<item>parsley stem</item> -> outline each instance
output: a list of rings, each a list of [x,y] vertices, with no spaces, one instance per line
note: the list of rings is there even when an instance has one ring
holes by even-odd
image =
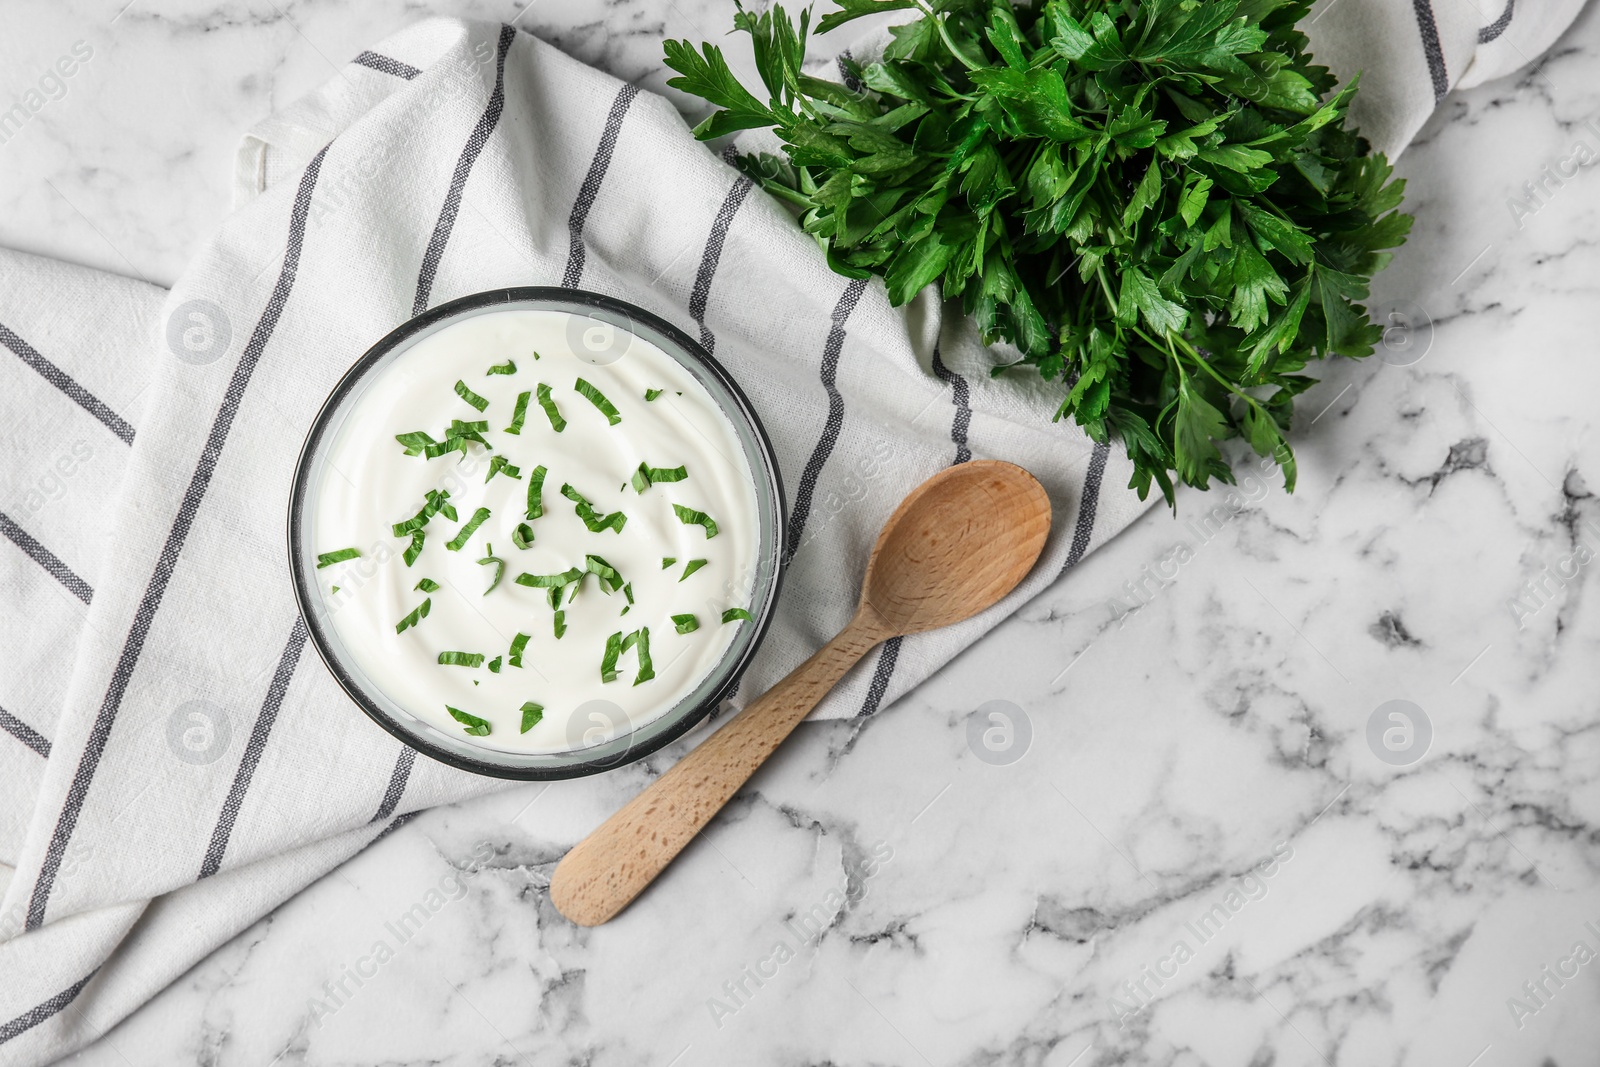
[[[954,57],[964,65],[969,71],[973,71],[985,68],[987,64],[975,63],[958,48],[950,34],[943,20],[930,8],[920,0],[916,0],[917,6],[932,21],[941,39]]]

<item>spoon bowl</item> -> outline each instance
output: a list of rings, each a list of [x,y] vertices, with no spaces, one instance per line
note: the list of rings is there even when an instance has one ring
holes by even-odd
[[[1030,473],[1008,462],[981,460],[950,467],[922,483],[899,506],[884,526],[868,563],[862,599],[888,630],[887,636],[917,633],[950,625],[987,609],[1004,597],[1024,578],[1042,552],[1050,527],[1050,503],[1042,486]]]
[[[571,850],[553,872],[549,891],[556,908],[575,923],[590,927],[610,920],[638,895],[700,831],[811,710],[868,651],[890,637],[921,632],[961,621],[994,605],[1025,577],[1041,553],[1050,525],[1050,501],[1037,480],[1019,467],[999,461],[972,461],[938,473],[913,491],[889,518],[870,556],[858,610],[848,625],[813,656],[732,719]]]

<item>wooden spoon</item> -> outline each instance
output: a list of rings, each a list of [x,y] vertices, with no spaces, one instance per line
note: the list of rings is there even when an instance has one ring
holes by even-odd
[[[1051,516],[1050,502],[1040,483],[1024,469],[1001,461],[974,461],[949,468],[927,480],[903,501],[882,530],[867,565],[863,591],[855,616],[833,640],[731,720],[577,845],[562,859],[551,879],[550,897],[562,914],[581,926],[595,926],[610,920],[655,879],[855,663],[883,640],[954,624],[987,609],[1013,590],[1032,568],[1045,543]]]

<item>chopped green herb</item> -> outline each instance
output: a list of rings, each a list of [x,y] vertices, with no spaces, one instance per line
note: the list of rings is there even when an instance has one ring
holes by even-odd
[[[337,585],[333,585],[330,591],[330,595],[337,595],[339,592],[341,587]]]
[[[541,517],[543,513],[542,496],[542,486],[547,473],[547,468],[543,465],[538,465],[530,472],[527,499],[526,518],[530,521]]]
[[[530,701],[523,704],[521,708],[522,714],[520,733],[526,733],[542,720],[544,710],[542,705]]]
[[[425,598],[421,605],[405,616],[396,626],[397,635],[418,624],[420,620],[427,617],[431,609],[431,598]]]
[[[566,631],[565,612],[562,610],[555,610],[553,617],[553,623],[554,635],[556,639],[560,639]]]
[[[614,681],[618,675],[616,667],[622,651],[623,632],[617,631],[608,637],[606,643],[600,668],[600,672],[603,684]]]
[[[626,515],[620,511],[604,514],[599,513],[585,497],[569,484],[564,483],[560,491],[562,495],[575,503],[576,513],[590,532],[594,533],[609,529],[616,533],[620,533],[627,520]]]
[[[515,580],[516,584],[536,588],[560,588],[580,580],[586,571],[574,566],[566,571],[555,574],[541,574],[524,573],[519,575]]]
[[[663,557],[661,567],[664,570],[670,568],[676,561],[676,557]]]
[[[430,593],[436,591],[441,588],[439,584],[430,578],[424,577],[417,584],[413,589]]]
[[[637,649],[638,670],[633,684],[637,685],[655,677],[649,646],[649,627],[643,627],[624,636],[619,630],[608,637],[601,665],[602,682],[613,682],[618,675],[617,664],[622,654],[631,649]]]
[[[457,512],[453,505],[448,502],[449,490],[428,490],[425,495],[425,502],[419,512],[410,519],[392,526],[393,535],[399,537],[421,530],[433,515],[441,514],[450,521],[457,521]]]
[[[624,581],[619,572],[600,556],[590,554],[586,555],[585,566],[587,571],[596,575],[602,587],[608,594],[624,587]],[[629,602],[632,602],[630,586]]]
[[[504,473],[507,477],[520,480],[521,476],[521,469],[510,462],[507,456],[497,455],[491,458],[487,474],[485,480],[485,484],[498,473]]]
[[[477,736],[487,736],[491,731],[491,724],[486,720],[450,706],[446,705],[447,712],[457,721],[463,724],[467,734]]]
[[[515,405],[512,423],[505,429],[505,433],[516,435],[520,435],[525,421],[528,404],[532,394],[528,391],[523,391],[518,395]]]
[[[731,608],[725,610],[722,614],[722,621],[724,624],[738,620],[753,620],[752,615],[746,609],[740,608]]]
[[[680,579],[680,583],[685,580],[699,569],[707,565],[708,561],[704,559],[693,559],[688,562]]]
[[[482,413],[488,407],[488,400],[472,391],[463,380],[458,380],[454,387],[455,392],[466,402]]]
[[[555,432],[562,432],[567,424],[552,397],[550,388],[547,384],[539,383],[536,390],[537,401],[545,412]]]
[[[642,461],[632,478],[632,485],[636,492],[643,493],[651,484],[677,482],[687,478],[686,467],[681,465],[673,468],[649,467]]]
[[[623,640],[623,650],[636,646],[638,669],[633,684],[636,686],[655,677],[649,646],[649,627],[642,627]]]
[[[539,353],[535,349],[532,353],[532,357],[535,361],[539,361],[541,357]]]
[[[456,521],[458,517],[455,507],[448,502],[449,490],[429,490],[425,495],[427,505],[432,508],[434,512],[441,515],[449,521]]]
[[[495,565],[495,570],[493,579],[483,595],[488,595],[502,580],[506,565],[504,560],[492,554],[492,542],[486,545],[486,556],[476,562],[480,565]]]
[[[467,445],[469,438],[461,436],[448,437],[445,441],[427,446],[423,454],[425,459],[431,460],[453,452],[458,452],[463,455],[469,454]],[[479,441],[489,447],[481,438],[474,435],[471,439]]]
[[[624,584],[622,591],[629,605],[635,604],[631,582],[629,582]]]
[[[471,653],[459,651],[443,651],[438,654],[437,662],[441,665],[451,665],[475,668],[483,665],[485,658],[483,653]]]
[[[488,669],[491,673],[499,673],[502,666],[502,657],[498,656],[489,661],[487,665]]]
[[[662,394],[663,390],[658,388],[647,388],[644,394],[644,401],[649,402],[654,401]]]
[[[481,443],[485,443],[480,435],[489,429],[487,420],[479,420],[465,421],[458,419],[453,419],[446,432],[447,438],[463,437]]]
[[[318,555],[317,570],[337,563],[360,557],[360,553],[358,549],[350,547]]]
[[[423,455],[429,448],[439,445],[431,436],[422,430],[394,435],[397,441],[403,445],[405,450],[404,454],[408,456]]]
[[[686,525],[701,525],[705,530],[707,539],[715,537],[718,531],[717,523],[703,512],[674,504],[673,509],[680,521]]]
[[[697,616],[691,613],[671,615],[672,620],[676,626],[677,633],[684,634],[696,631],[699,627]]]
[[[486,371],[486,375],[511,375],[516,373],[516,366],[514,361],[508,359],[505,363],[499,364],[492,366]]]
[[[517,524],[513,531],[512,538],[515,547],[525,550],[531,547],[535,539],[534,531],[527,522]]]
[[[605,397],[603,393],[590,383],[581,377],[576,380],[574,388],[579,393],[591,401],[594,405],[607,419],[609,424],[613,426],[621,422],[621,417],[614,405]]]
[[[458,551],[464,547],[470,537],[482,523],[490,517],[490,510],[486,507],[479,507],[474,513],[458,531],[456,537],[447,543],[446,547],[453,551]]]
[[[526,647],[530,640],[530,636],[519,632],[514,637],[511,643],[508,658],[509,665],[520,669],[523,665],[522,658]]]
[[[407,567],[411,566],[419,555],[422,549],[425,537],[425,531],[417,530],[412,535],[412,543],[403,553],[404,561]]]

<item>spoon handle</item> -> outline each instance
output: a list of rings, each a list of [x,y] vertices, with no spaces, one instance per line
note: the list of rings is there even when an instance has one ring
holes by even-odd
[[[824,647],[723,726],[572,849],[557,866],[550,883],[551,899],[561,913],[580,926],[595,926],[610,920],[648,886],[726,803],[855,663],[887,636],[876,620],[865,618],[863,612]]]

